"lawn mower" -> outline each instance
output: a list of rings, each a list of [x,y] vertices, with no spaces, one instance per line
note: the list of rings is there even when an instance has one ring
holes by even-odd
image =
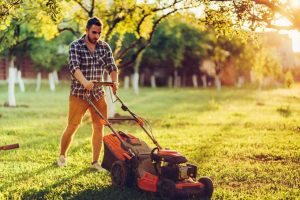
[[[197,166],[189,163],[185,157],[176,151],[161,147],[154,137],[151,130],[144,125],[150,125],[147,121],[138,116],[129,109],[115,93],[115,102],[118,101],[121,105],[122,110],[129,113],[131,116],[128,120],[133,120],[140,126],[153,142],[156,147],[152,149],[143,141],[129,133],[117,131],[113,128],[110,120],[104,118],[103,116],[92,102],[88,94],[86,98],[89,104],[94,108],[96,113],[102,118],[102,122],[113,132],[103,137],[104,149],[104,156],[101,164],[103,168],[109,171],[111,175],[112,185],[119,187],[137,185],[137,187],[144,191],[157,193],[164,199],[184,199],[188,198],[197,199],[210,199],[213,193],[213,184],[210,178],[206,177],[203,177],[196,181],[197,171]],[[108,86],[112,86],[113,83],[109,82],[95,82],[95,85]]]

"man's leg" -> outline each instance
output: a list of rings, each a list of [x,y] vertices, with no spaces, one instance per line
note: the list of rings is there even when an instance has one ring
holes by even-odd
[[[60,155],[62,155],[66,157],[66,152],[67,152],[74,135],[74,134],[76,131],[78,127],[78,125],[76,125],[68,124],[61,138],[61,142],[60,145],[61,143]]]
[[[93,123],[93,127],[92,140],[93,158],[93,162],[95,162],[99,160],[99,157],[101,149],[102,143],[102,139],[104,127],[103,125],[97,123]]]
[[[66,166],[66,160],[67,152],[72,141],[72,139],[78,127],[81,122],[81,120],[85,113],[88,107],[88,103],[85,101],[76,97],[71,95],[69,98],[69,111],[68,124],[61,138],[60,147],[60,157],[58,161],[58,165],[61,166]]]
[[[102,123],[103,120],[97,115],[94,109],[90,107],[89,109],[91,113],[93,124],[92,142],[93,156],[93,163],[98,162],[102,144],[102,138],[104,130],[104,126]],[[103,117],[107,119],[107,105],[103,96],[100,100],[96,101],[94,100],[93,102],[96,106],[97,108],[103,116]]]

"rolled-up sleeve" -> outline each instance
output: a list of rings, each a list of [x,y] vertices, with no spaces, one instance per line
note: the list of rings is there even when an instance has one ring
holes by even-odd
[[[109,74],[113,71],[119,72],[118,71],[118,69],[115,63],[115,61],[112,54],[112,51],[109,45],[107,43],[106,46],[106,60],[105,58],[106,65],[106,69],[109,73]]]
[[[81,61],[79,52],[79,48],[78,48],[79,46],[73,43],[70,45],[69,54],[69,70],[72,75],[75,73],[76,69],[80,69],[80,65]]]

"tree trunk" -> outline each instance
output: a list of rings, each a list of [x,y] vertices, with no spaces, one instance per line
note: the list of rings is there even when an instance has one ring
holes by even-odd
[[[197,76],[198,75],[194,74],[192,76],[193,87],[196,88],[198,87],[198,83]]]
[[[178,74],[177,69],[174,73],[174,87],[177,88],[175,87],[180,87],[181,85],[181,78]]]
[[[21,92],[25,92],[25,87],[24,82],[22,78],[22,74],[20,70],[18,70],[17,73],[17,78],[19,85],[20,90]]]
[[[263,78],[259,78],[258,81],[258,91],[261,91],[263,86]]]
[[[59,84],[58,74],[57,70],[55,70],[52,72],[53,74],[55,84]]]
[[[15,80],[17,71],[15,67],[14,66],[14,58],[10,58],[9,75],[8,93],[8,106],[16,106],[16,102],[14,90],[15,84]]]
[[[185,72],[182,77],[181,86],[184,87],[186,86],[186,78],[187,80]]]
[[[150,80],[151,78],[151,88],[156,88],[156,79],[155,75],[151,75]]]
[[[55,91],[55,82],[53,73],[51,72],[52,73],[48,73],[48,77],[50,89],[51,91]]]
[[[113,97],[112,95],[113,95],[112,91],[110,87],[105,87],[105,95],[106,93],[105,98],[107,103],[108,113],[108,118],[112,118],[114,117],[116,113],[116,109],[115,105],[112,101]],[[109,75],[105,78],[107,79],[106,81],[110,82],[112,81],[110,76]]]
[[[138,95],[139,91],[139,76],[138,72],[134,72],[134,74],[132,76],[132,86],[135,94]]]
[[[127,90],[129,89],[129,76],[125,76],[124,79],[124,89]]]
[[[207,79],[205,75],[202,75],[201,78],[203,87],[206,88],[207,88]]]
[[[219,76],[216,76],[215,79],[215,86],[218,92],[219,91],[221,90],[221,82]]]
[[[242,88],[242,86],[243,86],[245,81],[243,76],[239,76],[237,82],[237,88]]]
[[[173,87],[173,78],[174,77],[170,76],[168,78],[168,87],[171,88]]]
[[[143,73],[141,73],[140,78],[140,86],[144,86],[145,84],[145,74]]]
[[[41,85],[41,72],[39,72],[37,73],[36,86],[36,91],[40,91]]]

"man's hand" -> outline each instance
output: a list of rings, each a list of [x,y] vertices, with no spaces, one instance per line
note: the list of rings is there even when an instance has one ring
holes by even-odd
[[[113,83],[112,90],[114,95],[116,95],[118,89],[119,83],[115,81],[113,81],[114,85]]]
[[[94,85],[93,81],[87,81],[83,83],[84,88],[89,91],[93,89]]]

